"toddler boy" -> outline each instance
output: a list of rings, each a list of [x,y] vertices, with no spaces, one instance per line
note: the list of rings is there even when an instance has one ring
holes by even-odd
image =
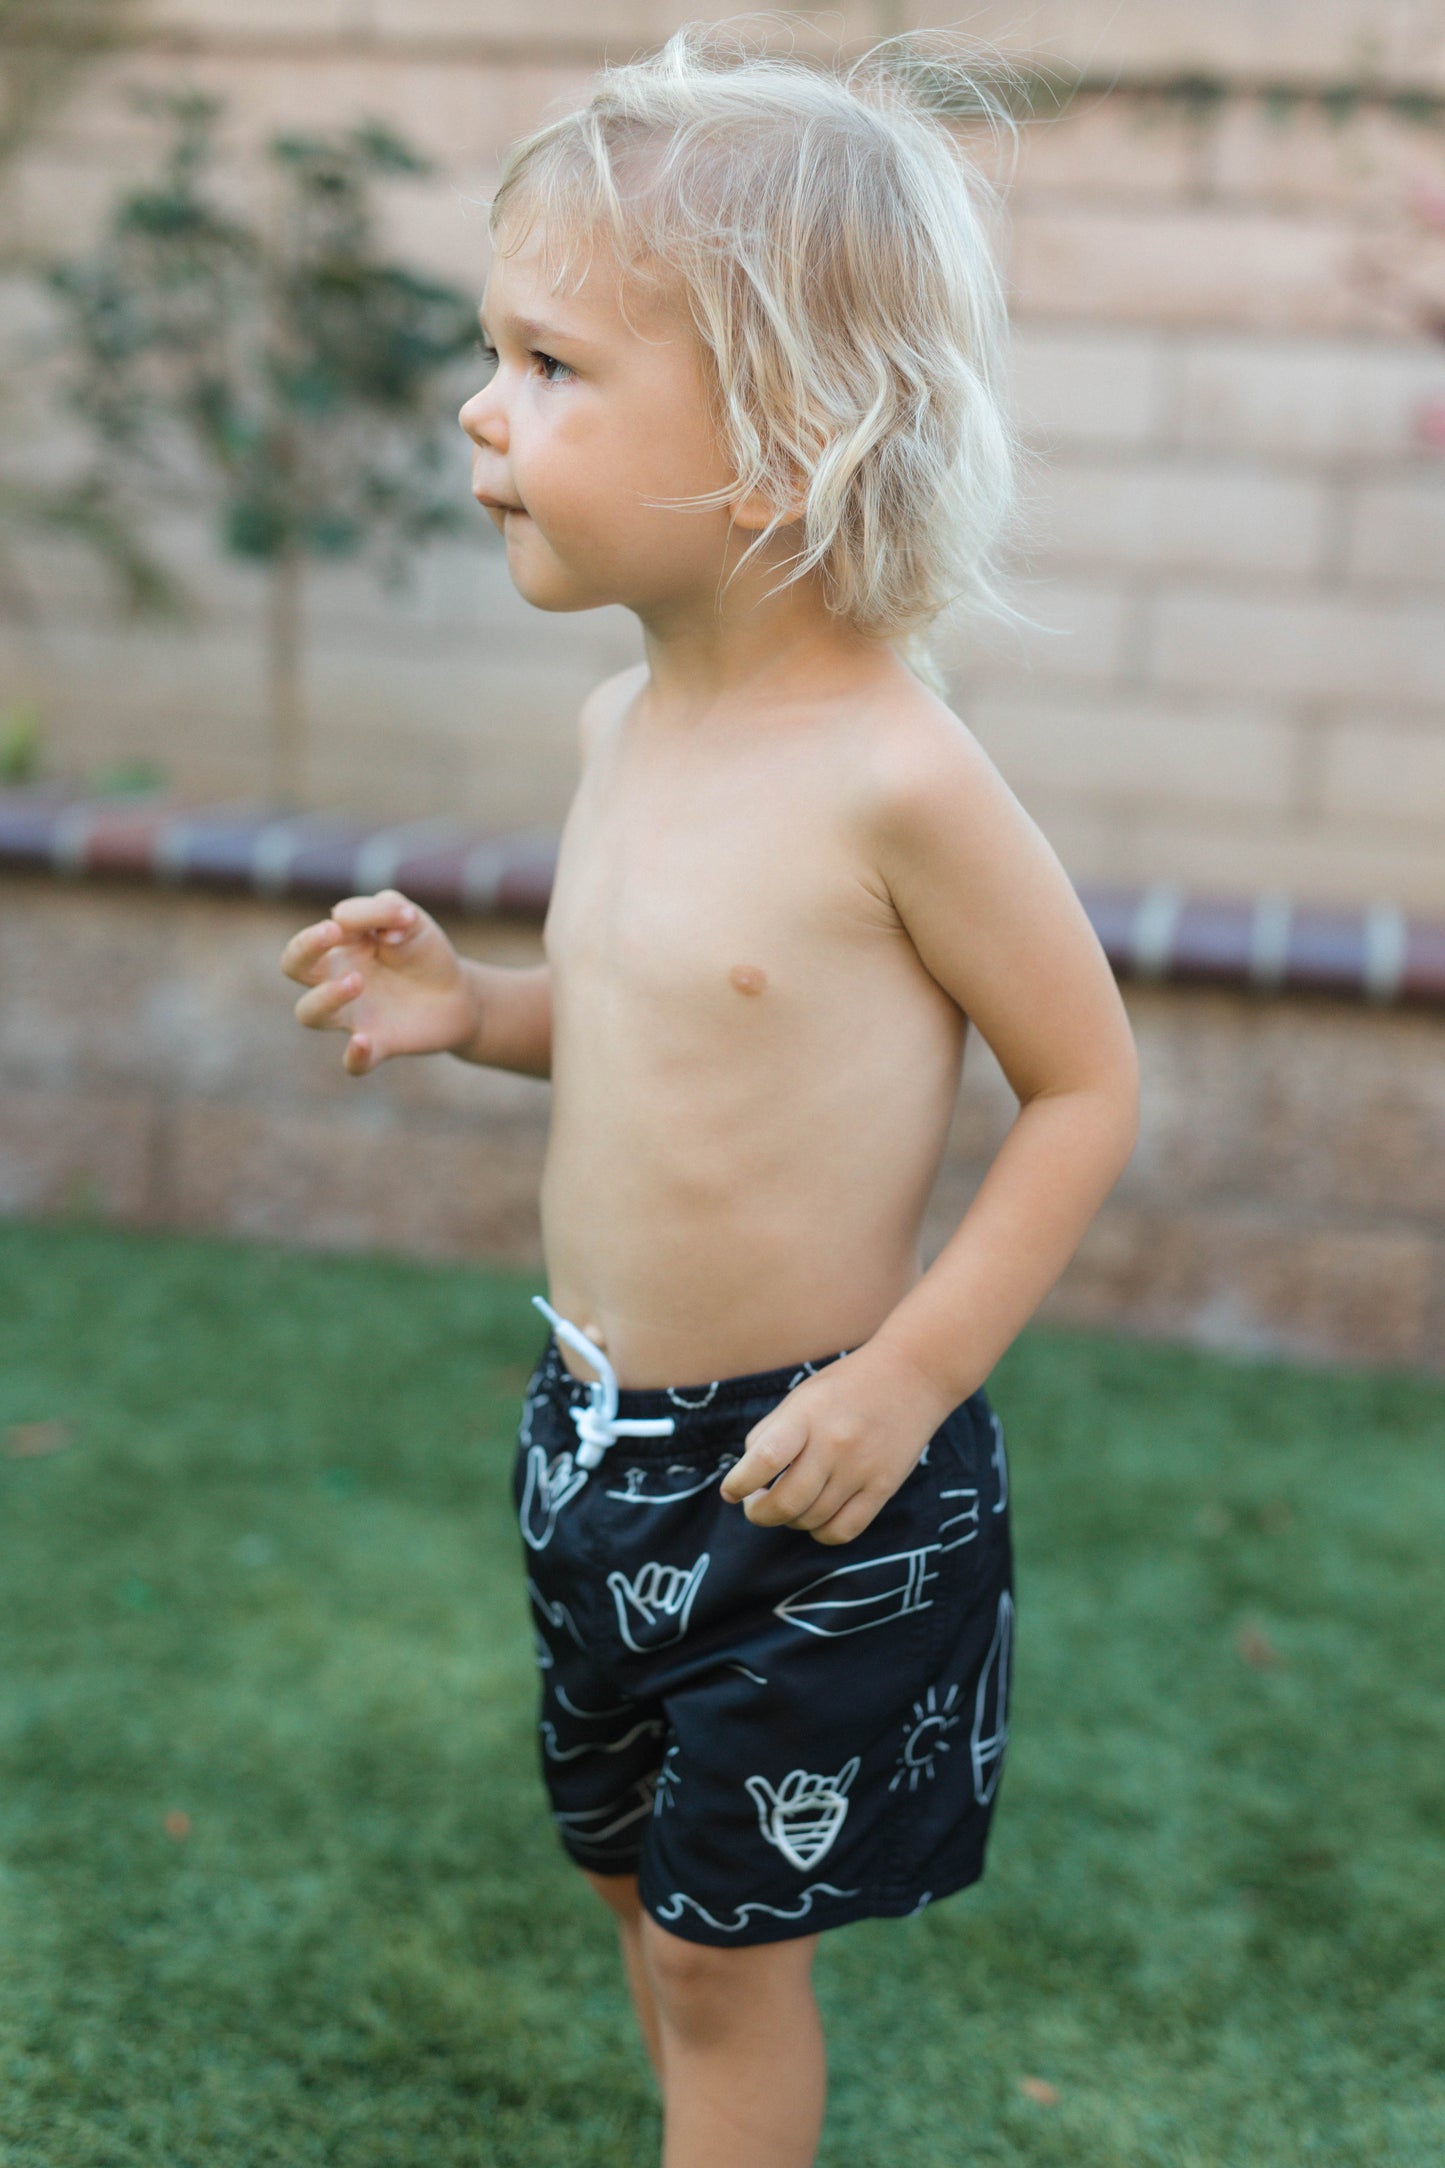
[[[1013,1614],[1003,1433],[983,1381],[1064,1268],[1136,1141],[1136,1052],[1109,966],[1057,857],[964,725],[930,688],[924,634],[949,603],[1009,614],[994,578],[1015,458],[1000,391],[1005,314],[984,228],[989,194],[930,103],[971,89],[966,72],[889,46],[842,75],[690,29],[651,59],[603,73],[590,100],[513,151],[493,206],[494,258],[481,311],[493,372],[460,415],[474,449],[473,491],[500,532],[518,591],[545,611],[623,603],[640,619],[646,662],[597,688],[580,715],[581,779],[565,823],[539,967],[513,971],[461,959],[430,916],[395,891],[349,899],[286,947],[302,1024],[346,1032],[345,1069],[360,1077],[393,1055],[438,1051],[553,1079],[542,1205],[551,1328],[526,1395],[514,1481],[542,1672],[541,1761],[561,1842],[614,1914],[641,2027],[664,2093],[667,2168],[806,2168],[822,2121],[825,2058],[809,1974],[819,1931],[866,1915],[909,1914],[980,1876],[1005,1743]],[[1020,1109],[961,1224],[926,1271],[918,1233],[953,1111],[969,1024],[993,1047]]]

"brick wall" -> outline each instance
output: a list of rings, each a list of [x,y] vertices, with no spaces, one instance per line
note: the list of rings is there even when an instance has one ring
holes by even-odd
[[[1445,10],[1364,0],[1069,0],[1008,9],[989,1],[966,12],[966,30],[1093,86],[1025,134],[1011,190],[1005,256],[1016,321],[1016,402],[1032,455],[1017,556],[1020,602],[1052,630],[990,637],[958,661],[957,701],[1077,878],[1156,879],[1441,909],[1445,892],[1445,468],[1418,436],[1422,402],[1445,397],[1445,356],[1368,277],[1370,265],[1445,296],[1441,248],[1407,209],[1412,189],[1445,186],[1445,137],[1369,97],[1342,120],[1315,104],[1280,120],[1264,94],[1272,83],[1325,92],[1371,69],[1381,90],[1445,91]],[[484,272],[484,199],[500,143],[580,88],[599,53],[636,50],[694,11],[666,0],[558,0],[545,12],[507,0],[147,0],[145,40],[96,74],[13,184],[9,228],[33,249],[77,245],[147,141],[119,94],[133,80],[203,83],[231,99],[228,179],[242,187],[274,127],[385,117],[445,164],[448,177],[405,189],[393,211],[397,244],[479,290]],[[313,593],[311,790],[318,799],[405,815],[446,807],[501,823],[556,822],[573,779],[572,711],[589,681],[635,654],[635,631],[622,613],[541,621],[514,598],[488,534],[435,557],[411,597],[380,601],[363,574],[327,573]],[[253,576],[216,562],[195,522],[176,514],[171,544],[199,574],[209,614],[185,635],[114,626],[88,569],[54,549],[37,568],[48,605],[36,625],[0,624],[0,701],[30,688],[46,707],[56,759],[80,766],[148,754],[200,795],[251,792],[261,776],[260,594]],[[858,1],[825,17],[854,40],[955,14],[919,0]],[[1150,87],[1188,71],[1226,90],[1185,110]]]

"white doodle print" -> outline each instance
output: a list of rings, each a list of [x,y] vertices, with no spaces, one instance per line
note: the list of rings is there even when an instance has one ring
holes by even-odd
[[[678,1388],[666,1387],[666,1396],[675,1406],[694,1411],[703,1409],[710,1405],[718,1390],[720,1381],[711,1381],[699,1396],[690,1399]]]
[[[765,1686],[769,1683],[766,1678],[739,1661],[729,1661],[725,1667],[736,1672],[758,1686]]]
[[[835,1776],[817,1775],[796,1768],[774,1789],[762,1776],[750,1776],[744,1782],[757,1808],[762,1835],[800,1872],[805,1872],[825,1856],[839,1835],[848,1811],[848,1792],[861,1766],[856,1755]]]
[[[910,1912],[906,1917],[916,1917],[925,1909],[932,1900],[932,1891],[926,1891],[920,1895],[917,1902]]]
[[[937,1756],[950,1750],[945,1734],[959,1725],[962,1719],[952,1713],[958,1696],[958,1686],[952,1685],[941,1702],[935,1686],[929,1686],[923,1701],[914,1701],[912,1719],[904,1724],[904,1744],[888,1789],[895,1791],[906,1781],[910,1791],[916,1791],[922,1777],[935,1777]]]
[[[681,1778],[677,1766],[678,1747],[674,1745],[668,1749],[657,1775],[653,1803],[653,1813],[659,1816],[673,1801],[673,1795],[680,1784]]]
[[[673,1645],[684,1638],[698,1588],[710,1564],[710,1554],[704,1552],[689,1570],[653,1561],[641,1566],[632,1581],[615,1569],[607,1578],[614,1597],[620,1633],[628,1647],[641,1654]]]
[[[553,1602],[545,1597],[535,1582],[528,1575],[525,1588],[539,1620],[555,1629],[563,1626],[578,1648],[586,1648],[583,1639],[566,1606],[560,1601]]]
[[[550,1650],[540,1633],[534,1629],[533,1637],[535,1659],[539,1669],[548,1670],[554,1667],[554,1659]]]
[[[559,1684],[556,1689],[556,1698],[567,1713],[582,1721],[608,1721],[617,1715],[625,1713],[635,1705],[629,1701],[619,1701],[600,1709],[585,1709],[574,1702],[564,1687]]]
[[[684,1908],[689,1908],[718,1932],[737,1933],[745,1930],[750,1914],[760,1913],[783,1920],[795,1920],[808,1916],[815,1897],[824,1896],[845,1900],[859,1895],[858,1889],[841,1889],[824,1881],[808,1886],[801,1894],[797,1904],[787,1909],[758,1902],[747,1902],[735,1908],[734,1917],[728,1921],[720,1920],[688,1894],[676,1890],[657,1910],[656,1918],[665,1925],[681,1919]]]
[[[565,1762],[593,1753],[615,1754],[623,1751],[639,1737],[661,1734],[665,1728],[662,1722],[652,1719],[641,1720],[622,1737],[613,1742],[585,1742],[575,1747],[565,1748],[559,1746],[555,1729],[551,1722],[544,1719],[539,1726],[546,1759],[556,1762]]]
[[[929,1562],[974,1540],[978,1533],[978,1492],[973,1489],[941,1490],[940,1499],[969,1501],[940,1523],[940,1535],[949,1539],[877,1558],[844,1565],[820,1577],[774,1606],[775,1615],[797,1628],[824,1637],[836,1637],[877,1626],[930,1607],[937,1569]]]
[[[652,1814],[654,1785],[652,1779],[644,1778],[633,1785],[620,1803],[593,1809],[554,1813],[554,1820],[575,1847],[605,1849],[613,1838],[636,1822]]]
[[[980,1525],[980,1507],[979,1494],[976,1488],[941,1489],[940,1501],[963,1501],[955,1512],[942,1520],[939,1525],[940,1538],[947,1537],[937,1548],[945,1554],[977,1538]]]
[[[528,1448],[526,1481],[520,1517],[522,1535],[532,1550],[543,1550],[551,1541],[560,1512],[587,1482],[587,1472],[576,1464],[572,1453],[565,1449],[549,1461],[544,1448],[538,1443]]]
[[[661,1470],[653,1471],[641,1466],[630,1466],[623,1471],[623,1488],[607,1490],[606,1496],[621,1503],[640,1506],[665,1505],[697,1495],[717,1483],[740,1456],[731,1453],[722,1457],[711,1471],[699,1477],[696,1467],[683,1463],[674,1463]]]
[[[978,1684],[971,1744],[975,1798],[984,1806],[991,1800],[999,1776],[1008,1735],[1006,1718],[1010,1668],[1013,1608],[1012,1598],[1006,1590],[1000,1597],[993,1639]]]
[[[1003,1512],[1008,1507],[1009,1485],[1003,1426],[997,1412],[990,1410],[990,1418],[994,1441],[991,1459],[997,1476],[998,1496],[992,1510],[996,1513]]]

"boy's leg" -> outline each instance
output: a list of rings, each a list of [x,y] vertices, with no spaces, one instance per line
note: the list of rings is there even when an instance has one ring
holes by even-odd
[[[734,1949],[720,1949],[677,1938],[644,1914],[640,1937],[659,2021],[665,2079],[665,2168],[811,2168],[822,2124],[826,2077],[823,2035],[810,1977],[818,1936]]]
[[[583,1869],[587,1880],[615,1916],[626,1975],[648,2057],[661,2086],[662,2080],[662,2056],[657,2010],[641,1942],[642,1915],[636,1875],[599,1875]]]

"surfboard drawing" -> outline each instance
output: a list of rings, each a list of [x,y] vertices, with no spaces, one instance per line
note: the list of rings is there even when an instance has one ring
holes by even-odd
[[[727,1455],[721,1458],[715,1468],[700,1476],[695,1466],[687,1464],[670,1464],[662,1469],[650,1469],[635,1465],[627,1467],[622,1474],[622,1487],[608,1489],[605,1494],[608,1498],[627,1505],[646,1506],[665,1505],[695,1496],[717,1484],[739,1456]]]
[[[774,1605],[775,1615],[797,1628],[826,1638],[874,1628],[932,1605],[931,1589],[937,1578],[935,1559],[977,1538],[980,1507],[976,1488],[941,1491],[943,1501],[959,1501],[957,1509],[940,1523],[942,1541],[835,1568]]]
[[[998,1495],[992,1510],[998,1514],[1006,1509],[1009,1495],[1009,1484],[1003,1427],[997,1412],[991,1410],[990,1418],[993,1435],[992,1463],[997,1477]]]
[[[1000,1596],[994,1635],[978,1682],[971,1745],[975,1797],[981,1805],[990,1802],[1000,1774],[1007,1737],[1007,1712],[1013,1614],[1012,1598],[1006,1591]]]

